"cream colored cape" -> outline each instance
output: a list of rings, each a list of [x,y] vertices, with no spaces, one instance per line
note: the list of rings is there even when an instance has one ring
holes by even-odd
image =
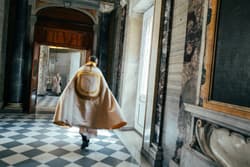
[[[54,123],[61,126],[75,126],[84,127],[92,129],[116,129],[126,125],[120,107],[109,88],[100,70],[96,67],[94,63],[89,63],[81,67],[67,85],[60,97],[57,104],[53,120]]]

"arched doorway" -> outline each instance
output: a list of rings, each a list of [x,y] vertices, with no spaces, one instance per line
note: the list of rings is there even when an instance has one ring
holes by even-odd
[[[92,53],[94,33],[93,30],[94,22],[91,17],[86,14],[76,10],[68,8],[58,7],[47,7],[49,8],[44,8],[37,12],[37,21],[35,25],[34,36],[34,44],[32,64],[32,68],[30,89],[30,93],[29,112],[34,112],[35,110],[37,96],[38,76],[39,59],[40,51],[40,46],[43,45],[59,47],[64,47],[81,50],[86,50],[86,58]]]

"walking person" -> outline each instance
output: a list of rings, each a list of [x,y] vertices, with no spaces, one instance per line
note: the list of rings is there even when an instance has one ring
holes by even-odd
[[[56,94],[56,95],[60,95],[61,91],[61,77],[59,73],[57,73],[53,78],[52,82],[53,80],[52,84],[52,92]]]
[[[97,129],[117,129],[122,127],[127,124],[121,112],[120,106],[117,102],[108,86],[106,81],[101,71],[97,66],[98,60],[95,56],[91,56],[88,62],[79,69],[74,76],[67,85],[61,95],[58,101],[55,111],[53,122],[58,125],[63,126],[68,126],[70,127],[75,126],[79,127],[79,132],[82,137],[82,144],[81,148],[83,149],[88,146],[89,142],[89,138],[93,135],[97,135]]]

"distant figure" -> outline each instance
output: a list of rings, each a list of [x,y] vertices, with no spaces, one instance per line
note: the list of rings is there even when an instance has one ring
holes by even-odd
[[[52,84],[52,93],[53,91],[56,95],[60,95],[61,91],[61,77],[59,73],[57,73],[56,76],[53,77]]]
[[[91,56],[88,62],[79,69],[69,83],[68,83],[58,101],[55,111],[53,122],[58,125],[63,126],[75,126],[79,127],[79,132],[82,138],[82,144],[81,148],[83,149],[88,146],[89,142],[89,136],[97,134],[97,129],[116,129],[126,125],[127,124],[124,120],[119,105],[114,97],[105,80],[102,73],[97,66],[97,57]]]

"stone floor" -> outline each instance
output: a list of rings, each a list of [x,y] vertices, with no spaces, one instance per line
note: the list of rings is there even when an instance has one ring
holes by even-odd
[[[132,130],[117,130],[119,131],[115,131],[115,132],[120,139],[125,145],[127,149],[128,149],[131,154],[132,157],[136,159],[136,160],[140,165],[142,167],[150,167],[150,166],[147,160],[142,156],[141,152],[142,142],[142,138],[136,131]]]
[[[59,96],[50,96],[47,95],[43,96],[37,96],[37,100],[36,111],[41,113],[44,112],[54,112],[55,108],[56,105],[59,98]]]
[[[146,160],[141,154],[140,149],[141,151],[142,142],[142,138],[138,133],[133,130],[116,130],[115,133],[124,144],[125,146],[129,151],[134,159],[138,162],[139,166],[146,167],[150,167],[149,163]],[[39,113],[53,113],[58,99],[60,97],[56,96],[38,96],[37,101],[36,111]]]
[[[9,114],[5,113],[0,113],[0,166],[8,166],[33,167],[35,166],[46,167],[50,166],[55,167],[61,166],[74,167],[80,166],[89,167],[89,166],[96,167],[110,167],[114,166],[121,167],[133,167],[142,166],[131,154],[130,152],[119,138],[114,132],[105,130],[99,130],[97,138],[91,138],[89,147],[85,150],[80,150],[81,139],[77,128],[62,128],[55,125],[51,122],[52,116],[51,114],[25,114],[13,113]]]

